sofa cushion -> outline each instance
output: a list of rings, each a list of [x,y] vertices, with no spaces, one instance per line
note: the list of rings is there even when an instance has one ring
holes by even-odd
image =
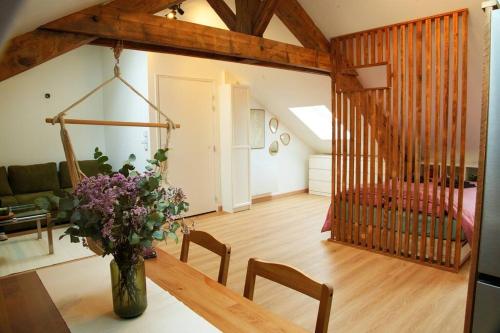
[[[52,191],[41,191],[43,192],[38,192],[23,194],[18,194],[14,195],[14,196],[18,203],[23,205],[26,204],[34,204],[36,199],[41,197],[45,197],[51,201],[53,200],[51,199],[55,196]]]
[[[0,207],[5,207],[17,205],[19,204],[15,197],[11,195],[7,195],[9,196],[0,196]]]
[[[0,166],[0,196],[8,196],[13,194],[13,193],[8,181],[7,172],[6,168],[2,166],[1,168]]]
[[[78,162],[81,170],[87,177],[96,176],[99,172],[98,163],[94,160],[84,160]],[[64,161],[59,163],[59,171],[61,188],[68,188],[72,187],[71,180],[69,174],[68,165],[66,161]]]
[[[14,193],[15,194],[20,194],[56,190],[60,188],[59,183],[56,163],[44,163],[46,164],[41,164],[22,166],[9,166],[8,173],[9,182]]]

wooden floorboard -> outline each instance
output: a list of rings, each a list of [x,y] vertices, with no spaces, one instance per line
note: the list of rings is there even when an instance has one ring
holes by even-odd
[[[285,263],[299,268],[314,278],[332,284],[334,292],[329,331],[334,332],[461,332],[463,328],[467,283],[468,263],[456,274],[326,241],[331,233],[319,233],[329,205],[329,198],[304,194],[256,204],[248,211],[232,214],[211,214],[196,218],[196,229],[209,232],[221,241],[231,245],[232,251],[227,286],[242,295],[248,258],[255,257]],[[257,278],[254,300],[274,312],[313,332],[319,303],[308,297],[265,280]],[[220,262],[217,256],[193,244],[190,250],[189,263],[201,271],[216,279]],[[181,247],[171,242],[166,247],[167,251],[179,256]]]

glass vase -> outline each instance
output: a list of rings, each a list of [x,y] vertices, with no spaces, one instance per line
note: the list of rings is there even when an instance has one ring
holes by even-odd
[[[110,264],[112,289],[113,307],[115,314],[122,318],[133,318],[142,314],[147,307],[146,281],[144,260],[141,256],[137,263],[129,265],[122,265],[121,268],[113,258]]]

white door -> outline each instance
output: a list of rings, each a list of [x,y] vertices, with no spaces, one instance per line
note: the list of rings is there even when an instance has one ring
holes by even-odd
[[[216,202],[214,162],[214,136],[213,93],[213,81],[174,77],[159,75],[157,79],[157,96],[160,109],[164,112],[175,122],[180,124],[180,128],[173,131],[170,145],[171,149],[168,154],[168,182],[174,186],[181,187],[187,196],[190,207],[187,216],[198,215],[216,210]]]

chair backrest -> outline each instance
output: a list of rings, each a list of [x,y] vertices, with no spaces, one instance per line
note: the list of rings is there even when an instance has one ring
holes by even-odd
[[[228,275],[229,264],[231,251],[231,247],[227,244],[222,243],[217,240],[211,235],[205,232],[201,231],[197,231],[193,230],[188,233],[183,235],[183,238],[181,251],[180,260],[187,263],[188,259],[190,241],[203,247],[220,256],[221,259],[218,278],[218,282],[226,286]]]
[[[253,258],[249,259],[244,291],[244,296],[252,301],[253,299],[256,275],[270,280],[300,292],[320,301],[320,304],[317,318],[315,332],[318,333],[327,333],[333,294],[333,289],[331,286],[317,282],[303,273],[289,266],[281,264],[268,262],[258,259]]]

